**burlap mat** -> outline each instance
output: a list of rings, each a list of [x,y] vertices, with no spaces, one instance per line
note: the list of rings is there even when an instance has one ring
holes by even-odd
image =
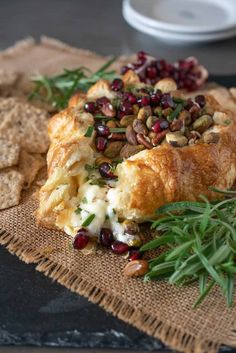
[[[221,344],[236,346],[236,306],[232,309],[227,309],[224,299],[216,287],[212,293],[197,310],[192,310],[192,304],[198,293],[197,287],[191,286],[183,288],[177,288],[161,282],[144,283],[140,280],[134,279],[125,280],[122,275],[122,269],[128,261],[109,252],[100,252],[95,255],[85,256],[72,249],[70,240],[65,234],[40,228],[35,223],[33,213],[38,204],[29,192],[24,195],[20,205],[0,212],[0,243],[7,247],[9,251],[28,263],[35,263],[37,270],[57,281],[71,290],[85,296],[93,302],[98,304],[106,310],[148,334],[161,340],[172,348],[185,352],[216,352]],[[105,59],[90,52],[69,47],[52,39],[43,38],[40,44],[36,45],[32,39],[26,40],[9,49],[0,55],[0,66],[7,69],[18,70],[28,75],[36,71],[51,73],[60,70],[64,67],[74,67],[83,64],[94,69],[100,66]]]

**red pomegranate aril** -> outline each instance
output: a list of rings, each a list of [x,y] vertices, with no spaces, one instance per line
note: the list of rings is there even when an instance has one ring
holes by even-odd
[[[101,176],[107,179],[115,179],[116,177],[112,171],[112,165],[108,164],[110,163],[104,162],[99,165],[99,172]]]
[[[136,96],[131,93],[130,94],[128,98],[128,101],[132,104],[136,104],[137,103],[137,99]]]
[[[128,261],[132,261],[136,260],[141,259],[143,254],[138,250],[136,249],[133,249],[129,250],[129,256]]]
[[[87,245],[89,241],[89,234],[88,230],[84,228],[80,228],[77,233],[75,237],[73,242],[73,246],[74,248],[79,250],[84,249]]]
[[[86,102],[84,106],[85,111],[90,113],[94,113],[96,109],[96,105],[95,102]]]
[[[100,232],[100,241],[102,245],[106,247],[110,247],[113,241],[114,241],[113,234],[111,230],[112,229],[106,228],[102,228]]]
[[[95,126],[95,130],[96,130],[98,135],[104,137],[108,137],[110,135],[110,131],[109,127],[101,123],[96,123]]]
[[[116,80],[115,78],[111,84],[111,88],[112,90],[117,92],[118,91],[122,90],[124,86],[124,84],[122,80],[118,78],[116,78]]]
[[[133,112],[133,107],[131,103],[127,101],[122,101],[124,102],[121,102],[120,108],[121,112],[125,113],[125,115],[132,114]]]
[[[158,120],[157,120],[152,127],[152,131],[156,133],[158,133],[162,131],[161,124],[162,123]]]
[[[205,106],[206,102],[204,95],[199,95],[195,97],[195,102],[198,103],[201,108],[203,108]]]
[[[97,150],[101,152],[105,151],[107,144],[107,139],[106,139],[103,137],[97,137],[96,140],[96,146]]]
[[[138,99],[137,100],[138,105],[141,106],[141,107],[150,105],[150,97],[148,96],[144,96]]]
[[[130,247],[126,244],[122,242],[118,241],[114,241],[111,245],[111,249],[113,253],[118,254],[120,255],[125,253],[128,252],[129,248]]]
[[[192,99],[190,98],[188,98],[185,105],[185,109],[188,110],[194,105],[194,103]]]
[[[139,51],[137,54],[138,60],[139,60],[143,63],[146,61],[147,57],[147,53],[143,51]]]
[[[157,75],[157,68],[154,66],[148,66],[146,69],[146,74],[148,78],[152,79],[156,77]]]

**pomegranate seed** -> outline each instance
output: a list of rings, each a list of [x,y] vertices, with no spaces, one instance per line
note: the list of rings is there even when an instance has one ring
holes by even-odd
[[[186,103],[185,108],[187,110],[189,110],[194,104],[193,100],[190,98],[188,98]]]
[[[161,132],[162,128],[161,129],[161,124],[159,120],[157,120],[152,127],[152,131],[156,133],[157,133]]]
[[[74,248],[79,250],[84,249],[87,245],[89,241],[89,234],[88,230],[84,228],[80,228],[77,233],[75,237],[73,242],[73,246]]]
[[[122,89],[124,86],[123,81],[121,79],[117,78],[118,79],[114,79],[111,85],[111,89],[114,91],[117,91],[115,92],[122,90]]]
[[[204,95],[199,95],[195,97],[195,102],[198,103],[201,108],[205,106],[206,102]]]
[[[128,115],[133,113],[133,107],[131,103],[127,101],[122,101],[124,102],[121,102],[120,108],[121,112],[125,113],[125,115]]]
[[[96,105],[95,102],[86,102],[84,106],[85,111],[90,113],[94,113],[96,109]]]
[[[181,70],[186,70],[184,71],[191,70],[193,68],[194,64],[195,63],[191,60],[179,60],[178,63],[178,65]]]
[[[95,130],[96,130],[98,135],[104,137],[108,137],[110,135],[110,131],[109,127],[101,123],[95,123]]]
[[[96,146],[97,150],[103,152],[106,148],[107,144],[107,140],[103,137],[97,137],[96,140]]]
[[[151,94],[150,98],[152,106],[153,105],[158,105],[156,104],[160,103],[162,96],[162,92],[159,90],[158,89],[155,93]]]
[[[120,255],[125,253],[128,252],[129,248],[130,247],[126,244],[122,242],[118,241],[114,241],[111,245],[111,249],[115,254],[119,254]]]
[[[147,57],[147,53],[143,51],[139,51],[137,54],[138,60],[139,60],[143,63],[146,61]]]
[[[130,92],[128,99],[128,101],[132,104],[136,104],[137,103],[137,99],[136,96],[131,93]]]
[[[175,104],[171,96],[169,95],[171,94],[165,93],[167,94],[163,94],[161,100],[161,104],[164,109],[167,108],[174,108],[175,106]]]
[[[156,64],[158,71],[161,71],[165,69],[166,65],[166,61],[162,59],[160,60],[158,60]]]
[[[138,105],[142,107],[145,106],[149,105],[150,103],[150,97],[148,96],[144,96],[142,97],[137,100]]]
[[[112,229],[106,228],[102,228],[100,232],[100,241],[102,245],[106,247],[110,247],[113,241],[114,241],[113,234],[111,230]]]
[[[112,165],[106,162],[99,164],[99,172],[101,176],[108,179],[112,179],[116,178],[116,177],[112,171]]]
[[[142,254],[139,250],[135,249],[131,249],[130,251],[129,249],[129,256],[128,260],[131,261],[137,260],[142,258]]]

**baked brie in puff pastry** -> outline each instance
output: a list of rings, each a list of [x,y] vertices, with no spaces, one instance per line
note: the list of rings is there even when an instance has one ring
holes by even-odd
[[[231,189],[236,177],[236,123],[232,113],[221,107],[213,97],[200,95],[192,99],[186,98],[181,91],[177,90],[175,82],[171,79],[162,79],[154,87],[141,83],[135,72],[129,71],[120,79],[116,79],[111,83],[101,80],[91,87],[86,94],[78,93],[70,99],[68,108],[53,116],[49,122],[48,131],[51,142],[47,157],[48,178],[39,195],[40,203],[37,215],[40,224],[50,228],[59,228],[74,237],[80,228],[86,228],[92,236],[98,236],[103,227],[111,229],[115,239],[134,245],[138,223],[156,218],[156,209],[169,202],[185,200],[198,200],[201,194],[205,195],[210,201],[220,197],[210,188]]]

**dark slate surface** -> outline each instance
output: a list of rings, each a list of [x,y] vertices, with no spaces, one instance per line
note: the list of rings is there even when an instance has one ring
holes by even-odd
[[[33,265],[27,265],[17,259],[17,257],[10,255],[4,248],[0,248],[0,261],[1,265],[0,278],[0,345],[25,345],[71,347],[96,348],[109,348],[155,350],[163,349],[165,347],[160,343],[119,320],[107,313],[96,305],[90,303],[84,298],[71,292],[62,286],[54,283],[39,272],[36,272]]]

